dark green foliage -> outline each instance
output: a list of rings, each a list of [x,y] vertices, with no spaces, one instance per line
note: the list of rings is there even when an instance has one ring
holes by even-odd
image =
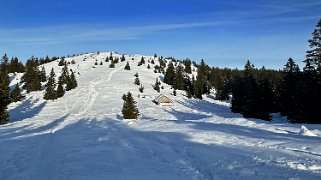
[[[173,91],[173,95],[176,96],[177,94],[175,88]]]
[[[100,65],[103,65],[103,62],[101,60]]]
[[[189,74],[193,73],[192,72],[191,67],[191,60],[189,59],[187,59],[183,61],[184,66],[185,64],[184,72],[188,73]]]
[[[129,62],[127,62],[124,68],[126,70],[130,70],[130,67]]]
[[[145,88],[141,85],[139,89],[139,92],[143,93],[144,89]]]
[[[57,98],[59,98],[63,97],[65,93],[65,88],[64,90],[63,84],[58,82],[57,93]]]
[[[113,61],[114,57],[113,59],[112,52],[110,52],[109,60]]]
[[[168,65],[166,72],[164,76],[164,82],[169,85],[173,85],[175,80],[175,73],[174,66],[172,62],[171,61]]]
[[[138,78],[139,76],[137,72],[136,72],[134,76]]]
[[[139,115],[139,112],[137,107],[136,106],[136,102],[133,98],[131,93],[129,91],[126,96],[125,93],[122,98],[124,101],[122,110],[123,118],[126,119],[137,119]]]
[[[142,57],[140,61],[141,66],[143,64],[145,64],[145,60],[143,56]]]
[[[47,87],[44,95],[44,99],[48,100],[52,100],[57,99],[57,93],[55,89],[56,89],[55,76],[54,69],[52,68],[47,84]]]
[[[9,67],[8,58],[6,54],[2,57],[1,61],[0,70],[0,124],[4,124],[8,122],[9,120],[9,115],[7,110],[7,106],[10,102],[9,91],[10,93],[9,86],[9,75],[8,77]]]
[[[241,77],[236,78],[233,84],[232,89],[233,98],[232,99],[232,107],[231,105],[232,112],[241,113],[244,117],[249,118],[257,118],[267,120],[271,120],[269,115],[272,111],[272,107],[274,103],[274,94],[272,90],[269,82],[267,79],[267,75],[264,69],[261,70],[261,75],[259,78],[255,78],[254,74],[256,70],[254,69],[254,65],[247,60],[243,74]]]
[[[120,60],[122,61],[120,62],[123,62],[125,61],[125,56],[123,54]]]
[[[19,61],[17,57],[13,57],[15,58],[11,58],[10,64],[9,67],[9,73],[13,73],[18,72],[16,73],[21,73],[25,72],[25,68],[23,64],[20,62]]]
[[[155,62],[152,58],[151,63],[151,64],[155,64]]]
[[[148,64],[147,68],[150,69],[150,64]]]
[[[60,62],[59,60],[58,66],[64,66],[66,63],[64,58],[61,58]]]
[[[112,60],[109,66],[109,68],[115,68],[115,65],[113,61]]]
[[[66,63],[62,69],[61,74],[59,78],[59,82],[61,82],[63,84],[67,84],[68,82],[69,76],[69,72],[67,64]]]
[[[28,93],[32,91],[39,91],[41,88],[41,74],[37,67],[38,65],[38,64],[37,60],[33,57],[32,57],[28,60],[27,61],[26,66],[26,70],[22,78],[22,81],[25,82],[24,87],[23,87]]]
[[[140,81],[138,77],[136,77],[135,80],[134,84],[136,85],[140,85]]]
[[[215,95],[215,99],[218,100],[222,101],[230,99],[229,98],[229,89],[228,82],[222,78],[219,78],[220,80],[217,86]]]
[[[179,64],[176,68],[175,77],[174,84],[174,88],[180,90],[185,90],[185,80],[183,72],[183,67]]]
[[[71,69],[70,72],[71,70],[70,78],[67,80],[69,80],[67,84],[66,89],[68,91],[72,89],[74,89],[78,86],[76,78],[74,73]]]
[[[75,60],[73,59],[72,58],[71,64],[76,64]]]
[[[154,57],[155,58],[157,58],[157,54],[155,52]]]
[[[109,58],[107,57],[106,56],[105,62],[109,62]]]
[[[156,81],[153,87],[155,91],[156,90],[159,94],[160,90],[160,81],[159,83],[158,78],[156,78]]]
[[[195,82],[194,89],[194,94],[195,98],[202,99],[202,95],[206,93],[209,93],[209,91],[207,83],[207,79],[208,67],[205,63],[203,59],[198,67],[198,74]]]
[[[42,66],[41,75],[41,82],[46,82],[47,78],[46,76],[46,72],[44,66]]]
[[[94,65],[98,65],[97,60],[94,64]]]
[[[20,101],[23,97],[21,94],[21,91],[19,87],[19,84],[17,83],[14,88],[10,94],[11,101],[14,102]]]
[[[113,63],[116,64],[119,62],[119,58],[117,56],[115,59],[114,57]]]

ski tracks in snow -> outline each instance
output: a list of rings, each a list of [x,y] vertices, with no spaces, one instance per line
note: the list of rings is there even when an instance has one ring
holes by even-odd
[[[32,166],[33,166],[34,172],[30,174],[31,179],[62,179],[67,177],[64,174],[63,162],[65,154],[62,150],[63,150],[63,143],[59,140],[60,136],[57,131],[63,128],[67,125],[73,123],[73,121],[81,119],[84,116],[90,111],[95,101],[98,94],[95,88],[98,85],[102,83],[108,83],[116,72],[125,67],[122,66],[116,69],[115,69],[109,73],[104,74],[98,77],[85,88],[81,88],[75,92],[75,94],[70,96],[66,99],[64,103],[66,111],[63,118],[55,120],[58,122],[51,128],[50,133],[45,134],[47,137],[39,144],[38,149],[39,153],[37,153],[38,157],[35,157],[35,161]],[[68,108],[68,103],[71,99],[76,100],[71,109]],[[87,94],[83,94],[84,91]],[[79,96],[82,97],[84,98],[79,98]]]

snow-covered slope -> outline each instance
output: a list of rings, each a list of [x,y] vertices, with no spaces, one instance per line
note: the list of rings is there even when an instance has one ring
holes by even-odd
[[[54,101],[46,101],[42,99],[43,92],[32,92],[21,102],[10,104],[11,123],[0,127],[0,180],[27,179],[127,179],[307,179],[321,179],[321,125],[305,125],[307,131],[316,135],[315,137],[300,133],[301,125],[286,123],[279,115],[274,115],[274,121],[269,122],[253,119],[245,119],[241,115],[230,113],[229,104],[213,100],[211,96],[204,96],[204,100],[188,100],[183,91],[177,91],[177,96],[173,96],[170,87],[162,82],[163,88],[160,92],[174,100],[174,108],[159,107],[152,102],[153,98],[159,94],[152,87],[156,78],[162,79],[159,74],[153,72],[153,65],[147,70],[148,60],[154,57],[145,55],[146,65],[136,66],[142,55],[126,55],[126,61],[118,63],[115,68],[111,68],[104,60],[110,52],[96,54],[92,53],[65,59],[69,61],[75,59],[76,63],[68,65],[76,72],[79,87],[66,93],[64,97]],[[135,99],[141,115],[138,120],[122,120],[121,110],[122,106],[122,94],[131,91]],[[140,80],[145,88],[144,94],[150,96],[146,98],[138,98],[138,86],[134,84],[134,75],[138,71]],[[53,66],[58,77],[61,70],[56,61],[44,65],[48,74]],[[130,64],[131,70],[123,70],[127,60]],[[103,60],[103,65],[94,65],[97,58],[98,63]],[[112,54],[117,57],[121,55]]]

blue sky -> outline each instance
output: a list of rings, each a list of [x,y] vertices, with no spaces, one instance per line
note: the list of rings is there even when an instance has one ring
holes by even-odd
[[[282,68],[288,58],[292,57],[297,62],[304,60],[305,52],[309,47],[307,41],[321,16],[321,0],[313,0],[206,0],[94,0],[0,0],[0,54],[6,53],[10,56],[17,56],[23,61],[32,56],[60,56],[69,54],[112,50],[127,54],[138,53],[151,55],[155,53],[165,56],[172,56],[182,59],[188,57],[198,62],[203,58],[210,66],[229,67],[242,67],[247,59],[251,60],[257,67],[265,66],[271,68]]]

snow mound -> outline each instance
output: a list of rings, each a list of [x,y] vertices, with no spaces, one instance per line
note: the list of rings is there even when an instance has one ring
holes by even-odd
[[[300,132],[298,133],[299,135],[308,136],[314,137],[318,136],[304,126],[302,124]]]

